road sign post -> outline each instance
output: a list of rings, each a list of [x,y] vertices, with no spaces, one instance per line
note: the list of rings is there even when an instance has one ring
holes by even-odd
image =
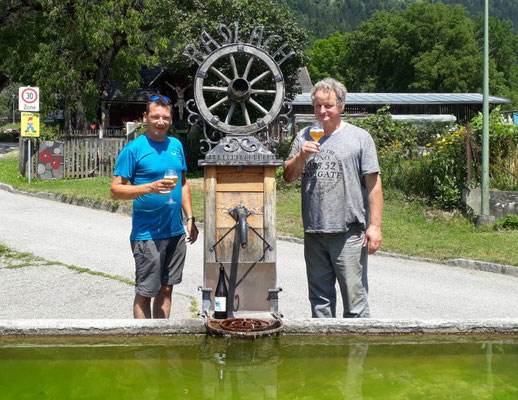
[[[21,136],[27,137],[28,143],[28,179],[29,183],[31,182],[32,164],[32,156],[31,149],[32,137],[39,137],[40,135],[39,113],[35,113],[21,112]]]

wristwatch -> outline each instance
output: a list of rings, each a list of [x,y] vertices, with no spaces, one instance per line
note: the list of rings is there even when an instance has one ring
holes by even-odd
[[[191,215],[190,216],[186,216],[186,222],[190,220],[194,220],[192,221],[195,222],[195,217]]]

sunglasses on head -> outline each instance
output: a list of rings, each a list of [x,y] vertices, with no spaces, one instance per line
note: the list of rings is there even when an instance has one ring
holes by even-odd
[[[160,99],[164,100],[166,103],[171,104],[171,100],[168,97],[160,95],[154,95],[150,97],[149,101],[154,102],[154,101],[158,101]]]

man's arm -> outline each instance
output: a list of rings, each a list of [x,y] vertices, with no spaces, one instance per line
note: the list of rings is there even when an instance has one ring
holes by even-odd
[[[365,246],[369,245],[369,254],[373,254],[380,248],[382,239],[381,229],[383,205],[383,201],[381,177],[378,173],[373,173],[371,174],[365,175],[365,181],[367,190],[370,218],[370,223],[365,235],[364,247]]]
[[[285,162],[284,169],[283,177],[286,182],[291,182],[295,180],[301,176],[305,163],[311,154],[318,153],[320,144],[318,142],[310,141],[305,141],[302,146],[301,151],[289,160]]]
[[[186,173],[182,171],[182,207],[183,211],[186,216],[193,216],[193,212],[191,194],[189,183],[187,182]],[[188,236],[186,240],[188,242],[193,243],[197,240],[198,234],[198,230],[193,219],[188,219],[186,223],[187,235]]]
[[[161,179],[154,182],[138,185],[128,185],[128,179],[116,175],[113,176],[110,190],[111,198],[114,200],[131,200],[143,195],[152,193],[156,193],[158,194],[162,192],[174,189],[175,185],[172,180]]]

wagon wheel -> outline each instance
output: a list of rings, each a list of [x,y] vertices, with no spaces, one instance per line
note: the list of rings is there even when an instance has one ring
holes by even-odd
[[[235,135],[248,135],[263,129],[273,121],[281,110],[284,96],[284,81],[282,73],[278,65],[269,54],[254,46],[240,43],[221,47],[210,54],[199,66],[194,83],[194,97],[200,114],[211,127],[223,133]]]

